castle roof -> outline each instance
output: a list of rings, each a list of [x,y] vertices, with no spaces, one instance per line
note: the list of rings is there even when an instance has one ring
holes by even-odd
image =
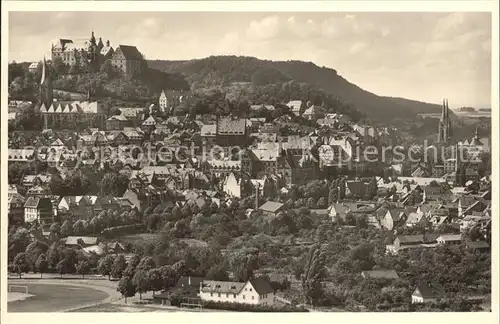
[[[143,58],[141,54],[138,50],[136,46],[123,45],[119,45],[117,49],[119,48],[127,60],[143,60]]]
[[[112,47],[110,46],[105,46],[100,50],[100,54],[104,56],[108,55],[109,54],[113,54],[114,51]]]

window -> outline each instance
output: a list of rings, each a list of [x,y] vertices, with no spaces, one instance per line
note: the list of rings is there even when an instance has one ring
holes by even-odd
[[[246,299],[246,297],[247,296],[243,295],[243,299]]]
[[[229,298],[229,294],[226,294],[226,298]]]
[[[233,294],[233,297],[236,298],[236,294]]]
[[[249,288],[249,291],[252,291],[252,288]]]
[[[252,296],[252,300],[254,300],[254,296]]]
[[[213,293],[210,293],[210,296],[213,297]]]
[[[218,297],[221,297],[221,293],[218,293]]]

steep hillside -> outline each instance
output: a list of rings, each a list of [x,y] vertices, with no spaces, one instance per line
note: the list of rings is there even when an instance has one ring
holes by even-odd
[[[373,118],[412,117],[417,113],[438,111],[440,106],[403,99],[383,97],[364,90],[356,85],[349,82],[338,74],[334,69],[319,67],[310,62],[294,61],[273,61],[261,60],[251,57],[223,56],[212,56],[207,58],[187,61],[170,61],[158,60],[148,61],[148,65],[152,68],[171,73],[183,74],[194,89],[198,88],[228,85],[232,82],[251,82],[255,86],[286,82],[292,80],[300,83],[304,83],[346,102],[361,112]]]

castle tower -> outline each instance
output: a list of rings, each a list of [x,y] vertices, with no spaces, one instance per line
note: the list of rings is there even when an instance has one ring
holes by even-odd
[[[96,44],[96,41],[94,34],[94,31],[92,31],[90,41],[90,45],[92,46],[96,46],[97,42]]]
[[[97,44],[97,48],[99,52],[100,52],[100,51],[104,46],[103,42],[101,37],[100,36],[99,41]]]

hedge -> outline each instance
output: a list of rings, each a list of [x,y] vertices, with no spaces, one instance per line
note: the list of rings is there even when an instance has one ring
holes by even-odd
[[[236,303],[218,302],[206,301],[208,302],[203,302],[203,307],[207,309],[213,309],[233,311],[240,312],[308,312],[310,311],[302,307],[284,306],[274,306],[256,305],[240,304]]]

